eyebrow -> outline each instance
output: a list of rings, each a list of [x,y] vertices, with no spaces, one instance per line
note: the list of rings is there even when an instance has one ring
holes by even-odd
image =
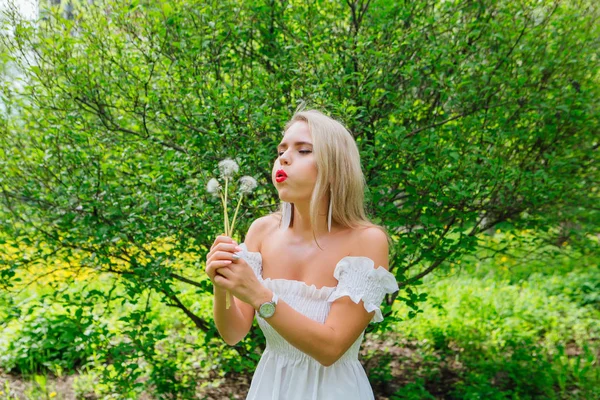
[[[303,141],[299,141],[294,143],[296,146],[301,145],[308,145],[312,146],[312,143]],[[279,149],[287,146],[287,143],[285,142],[281,142],[277,147],[277,149]]]

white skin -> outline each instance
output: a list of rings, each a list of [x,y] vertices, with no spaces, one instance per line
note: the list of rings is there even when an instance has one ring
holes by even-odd
[[[206,272],[215,287],[214,317],[219,331],[227,343],[234,344],[245,337],[251,326],[256,311],[262,303],[272,300],[273,292],[261,284],[254,272],[244,259],[233,260],[234,253],[241,250],[231,238],[223,235],[216,238],[207,257]],[[367,313],[361,301],[357,305],[348,297],[342,297],[332,304],[328,318],[323,325],[301,314],[280,299],[274,315],[266,320],[276,331],[295,347],[311,356],[326,367],[340,358],[365,329],[375,312]],[[290,230],[292,240],[306,243],[314,241],[309,211],[311,197],[317,177],[317,168],[311,145],[297,142],[313,143],[307,123],[298,121],[289,127],[277,150],[279,154],[272,169],[272,179],[281,200],[295,204],[294,225]],[[353,256],[363,256],[371,258],[377,266],[388,268],[388,250],[386,236],[374,227],[361,232],[359,245],[355,247]],[[326,217],[328,198],[322,198],[319,207],[319,215],[323,215],[314,230],[317,238],[328,235]],[[247,243],[251,236],[258,235],[266,229],[260,219],[253,223],[246,237]],[[230,309],[226,311],[224,304],[226,289],[235,296]],[[275,180],[276,172],[281,168],[288,174],[288,179],[280,183]]]

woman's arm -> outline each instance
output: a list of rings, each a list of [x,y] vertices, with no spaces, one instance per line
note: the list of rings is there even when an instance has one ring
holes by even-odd
[[[232,296],[233,300],[229,309],[226,309],[226,290],[214,284],[214,292],[213,315],[218,332],[226,343],[233,346],[243,339],[247,335],[251,328],[254,317],[254,310],[252,306]],[[254,221],[251,225],[244,241],[249,251],[259,251],[260,235],[264,232],[265,216]],[[220,271],[221,267],[216,272],[221,274],[225,271]],[[237,243],[230,241],[236,247]]]
[[[278,301],[274,315],[266,320],[274,329],[292,345],[315,359],[324,366],[330,366],[345,353],[365,329],[374,315],[374,311],[369,313],[365,310],[362,300],[356,305],[349,297],[345,296],[332,303],[328,318],[323,324],[315,321],[298,312],[282,300]],[[367,256],[375,262],[375,267],[382,266],[386,269],[389,268],[387,236],[377,228],[369,228],[361,233],[354,256]],[[262,294],[251,300],[252,306],[255,310],[263,303],[272,299],[272,292],[268,289],[263,287]]]
[[[357,305],[349,297],[343,297],[332,304],[331,310],[326,322],[322,324],[309,318],[298,312],[282,300],[278,301],[275,314],[266,320],[283,338],[296,348],[312,357],[324,366],[328,367],[338,360],[356,340],[366,327],[374,314],[374,312],[368,313],[360,301]],[[270,290],[262,300],[253,305],[257,309],[265,301],[270,301],[272,297]]]
[[[252,323],[254,316],[254,309],[250,306],[234,297],[229,309],[226,309],[226,291],[216,286],[214,288],[213,315],[216,327],[220,335],[226,343],[232,346],[236,344],[246,336],[251,328]]]

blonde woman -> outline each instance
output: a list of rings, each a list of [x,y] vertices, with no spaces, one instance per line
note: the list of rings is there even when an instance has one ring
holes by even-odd
[[[373,399],[374,395],[365,372],[357,357],[367,324],[382,321],[380,306],[385,294],[397,291],[398,286],[394,276],[388,270],[388,237],[385,230],[369,221],[364,212],[364,182],[358,150],[352,136],[341,123],[315,110],[297,112],[286,126],[272,170],[272,178],[282,204],[279,212],[257,219],[251,224],[244,243],[239,245],[226,236],[218,236],[207,256],[206,272],[214,285],[214,318],[219,332],[227,344],[234,345],[248,334],[255,315],[268,343],[253,376],[247,399],[258,400],[283,399],[288,400]],[[234,296],[230,309],[225,308],[225,291],[230,291]]]

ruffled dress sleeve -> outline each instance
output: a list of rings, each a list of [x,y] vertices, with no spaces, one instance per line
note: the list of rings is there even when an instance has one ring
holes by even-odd
[[[374,261],[368,257],[354,256],[346,256],[336,266],[334,272],[334,276],[338,281],[338,285],[329,297],[327,301],[331,303],[340,298],[348,295],[357,305],[362,299],[367,312],[376,311],[370,322],[382,322],[383,318],[380,307],[385,295],[393,293],[399,290],[398,284],[394,275],[381,266],[374,268]]]
[[[235,253],[239,256],[246,261],[253,270],[255,274],[258,278],[262,278],[262,257],[260,252],[255,252],[249,251],[245,243],[242,243],[238,245],[242,250],[242,251]]]

